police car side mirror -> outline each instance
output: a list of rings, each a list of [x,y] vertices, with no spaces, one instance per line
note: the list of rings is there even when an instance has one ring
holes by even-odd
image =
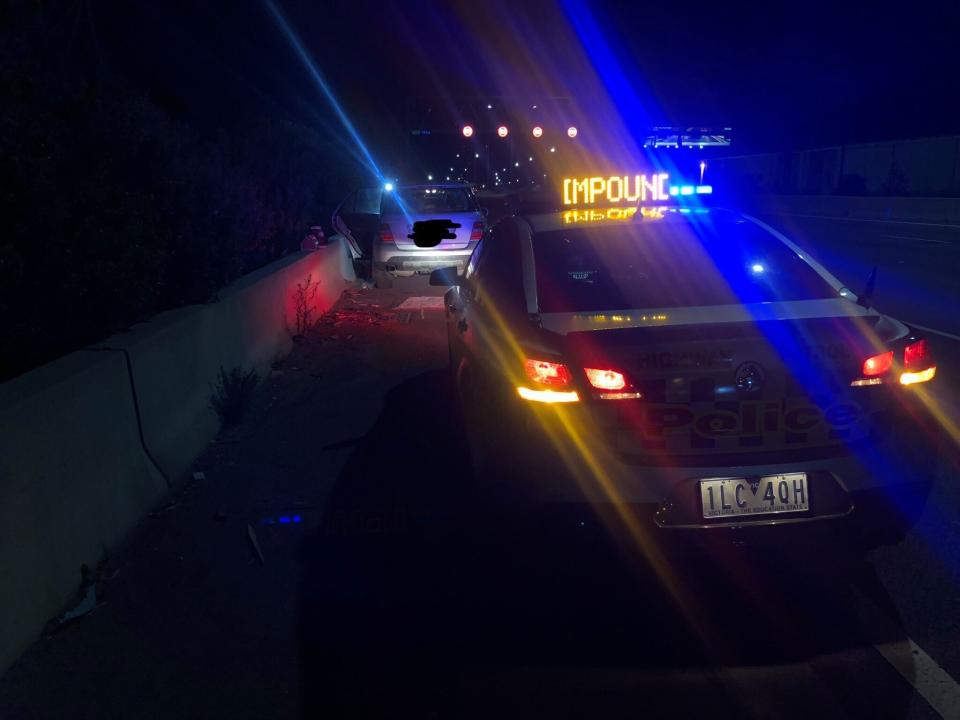
[[[458,274],[457,267],[451,266],[437,269],[431,272],[429,285],[434,286],[451,287],[460,285],[461,279]]]

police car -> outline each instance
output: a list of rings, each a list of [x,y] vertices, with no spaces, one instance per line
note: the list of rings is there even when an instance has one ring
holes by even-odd
[[[478,491],[514,503],[580,503],[634,514],[663,536],[709,538],[732,533],[770,537],[786,527],[819,538],[823,529],[851,530],[868,545],[898,540],[920,512],[935,472],[935,426],[916,394],[937,375],[927,341],[907,325],[874,309],[865,292],[859,297],[781,233],[754,217],[697,203],[699,191],[636,178],[637,205],[581,208],[504,218],[484,234],[461,277],[451,268],[433,271],[431,284],[452,286],[445,298],[452,375],[466,427]],[[606,189],[594,183],[592,200],[605,200]],[[590,191],[590,184],[566,186],[567,198],[575,189]]]

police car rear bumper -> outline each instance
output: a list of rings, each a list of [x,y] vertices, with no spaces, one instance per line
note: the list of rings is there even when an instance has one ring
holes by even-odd
[[[736,463],[715,462],[696,464],[689,456],[672,463],[669,457],[660,465],[641,464],[605,446],[601,439],[587,435],[572,442],[569,428],[589,426],[581,422],[560,421],[560,414],[574,409],[536,408],[513,432],[510,484],[521,500],[538,504],[587,504],[593,506],[629,506],[666,534],[703,537],[730,536],[731,530],[748,535],[762,527],[778,526],[787,533],[815,523],[845,530],[854,527],[895,539],[916,521],[925,503],[936,471],[936,439],[932,429],[906,426],[893,437],[822,452],[772,453],[773,457],[758,455],[756,463],[741,459]],[[805,512],[735,518],[703,519],[698,483],[708,478],[750,478],[790,473],[806,473],[810,508]]]

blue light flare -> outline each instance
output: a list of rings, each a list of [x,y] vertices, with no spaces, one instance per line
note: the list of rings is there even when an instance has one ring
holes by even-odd
[[[369,150],[350,119],[326,82],[296,33],[272,0],[264,0],[265,5],[315,83],[334,111],[355,145],[360,151],[369,170],[374,173],[381,185],[385,182],[383,175]]]

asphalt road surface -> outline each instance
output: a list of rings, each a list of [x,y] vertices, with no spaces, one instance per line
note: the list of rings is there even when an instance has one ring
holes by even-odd
[[[613,536],[589,514],[567,513],[504,521],[472,514],[458,481],[467,470],[445,371],[448,356],[437,292],[415,277],[387,290],[353,288],[267,378],[243,424],[222,434],[195,465],[201,474],[142,524],[128,544],[101,567],[97,610],[38,641],[0,681],[0,718],[332,717],[461,717],[960,718],[960,593],[960,477],[947,455],[920,525],[900,544],[864,556],[744,547],[678,560],[667,575],[649,568],[643,550]],[[955,261],[960,255],[960,230],[788,218],[779,219],[856,291],[874,263],[880,267],[876,302],[882,309],[938,330],[944,412],[952,409],[960,329]]]

